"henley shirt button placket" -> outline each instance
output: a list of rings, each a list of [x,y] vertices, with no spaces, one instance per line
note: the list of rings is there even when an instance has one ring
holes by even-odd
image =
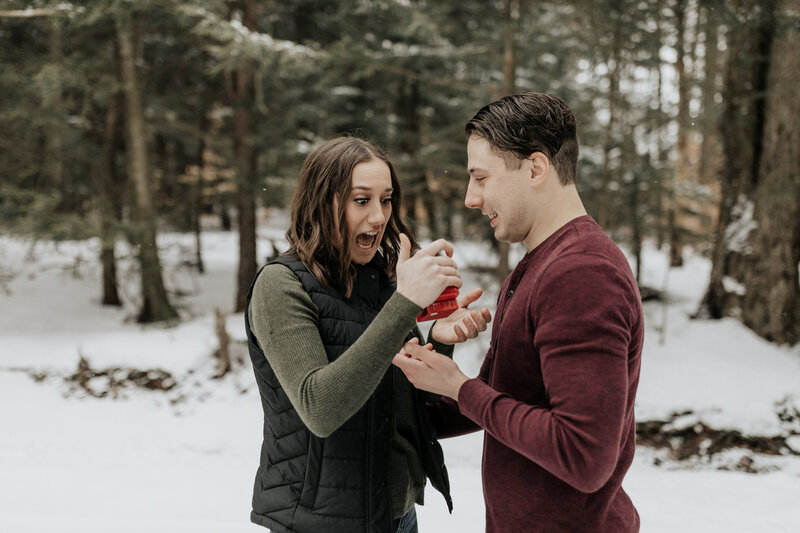
[[[509,289],[506,294],[506,299],[511,298],[514,292],[514,289]]]

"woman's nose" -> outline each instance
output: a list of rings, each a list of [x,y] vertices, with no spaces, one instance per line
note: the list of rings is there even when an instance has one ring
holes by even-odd
[[[368,218],[368,222],[372,224],[379,224],[381,225],[385,223],[386,217],[383,211],[382,205],[379,204],[378,206],[372,209]]]

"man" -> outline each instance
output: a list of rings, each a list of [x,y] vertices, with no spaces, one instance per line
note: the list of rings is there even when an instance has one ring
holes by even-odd
[[[621,485],[633,458],[635,441],[634,401],[638,383],[643,335],[643,317],[637,285],[624,255],[585,211],[575,185],[578,148],[575,117],[569,107],[556,96],[527,92],[507,97],[484,107],[467,123],[469,184],[464,204],[487,215],[497,240],[523,243],[528,251],[502,286],[493,322],[491,345],[477,379],[468,379],[451,359],[415,342],[407,343],[393,361],[416,387],[445,396],[431,408],[440,438],[485,429],[482,469],[486,514],[486,531],[507,533],[536,532],[626,533],[639,531],[639,515]]]

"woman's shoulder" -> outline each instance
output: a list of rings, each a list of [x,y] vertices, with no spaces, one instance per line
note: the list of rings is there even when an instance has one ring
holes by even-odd
[[[252,312],[262,316],[272,315],[277,309],[282,320],[292,320],[298,317],[309,317],[313,319],[317,313],[317,309],[300,281],[293,271],[280,263],[266,265],[259,274],[254,285],[250,307]]]
[[[267,265],[262,269],[257,278],[254,290],[259,291],[267,291],[272,294],[290,292],[294,292],[298,290],[305,292],[300,281],[296,275],[291,269],[284,265],[279,263],[273,263]]]

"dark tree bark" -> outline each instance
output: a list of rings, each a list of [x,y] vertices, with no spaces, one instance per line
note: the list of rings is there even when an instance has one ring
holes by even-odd
[[[203,201],[204,180],[205,164],[205,154],[206,146],[205,137],[209,124],[207,117],[206,106],[202,104],[201,108],[200,127],[201,136],[196,156],[197,174],[197,181],[193,184],[192,191],[191,223],[195,239],[195,266],[200,274],[206,273],[202,255],[201,220]]]
[[[102,151],[99,167],[96,171],[96,178],[98,205],[100,219],[102,279],[102,305],[117,306],[122,305],[118,291],[115,251],[115,244],[117,236],[116,228],[121,218],[120,193],[118,184],[119,180],[115,162],[115,157],[120,140],[121,104],[121,95],[116,92],[109,98],[106,112]]]
[[[600,226],[606,228],[610,225],[609,189],[612,181],[611,154],[612,149],[618,144],[614,134],[617,128],[617,116],[620,110],[618,105],[621,70],[622,42],[622,18],[621,13],[617,13],[611,38],[611,46],[607,60],[609,89],[608,96],[608,108],[609,118],[605,128],[601,178],[601,185],[598,193],[597,210],[597,219]]]
[[[519,7],[519,0],[505,0],[504,5],[503,18],[504,22],[503,29],[504,46],[503,59],[503,77],[502,96],[513,94],[516,90],[516,57],[515,36],[517,29],[516,21],[518,17]],[[510,273],[509,259],[510,245],[506,242],[498,242],[498,263],[495,276],[500,287]]]
[[[74,206],[70,200],[71,188],[64,181],[65,177],[62,148],[62,118],[64,113],[63,88],[60,76],[53,76],[43,96],[43,112],[48,119],[48,124],[44,131],[44,156],[42,160],[42,169],[47,185],[55,190],[60,191],[65,198],[68,208],[73,210]],[[62,22],[59,17],[52,17],[49,21],[50,31],[48,35],[48,47],[49,57],[54,67],[59,68],[63,64],[62,49]]]
[[[723,281],[727,277],[742,281],[744,261],[740,260],[741,252],[739,244],[731,241],[729,228],[741,224],[757,181],[757,172],[760,165],[768,52],[772,36],[772,23],[767,14],[772,8],[754,0],[750,0],[740,6],[736,13],[739,23],[731,28],[724,77],[723,97],[724,105],[720,125],[723,156],[723,166],[720,177],[721,194],[709,285],[695,317],[721,318],[739,306],[738,294],[726,291]]]
[[[236,197],[237,216],[239,236],[239,265],[237,279],[237,290],[234,308],[235,312],[242,312],[245,308],[248,289],[257,271],[256,250],[255,186],[257,154],[254,145],[254,133],[250,117],[252,111],[253,93],[253,66],[247,63],[240,66],[234,73],[233,99],[234,103],[234,148],[238,173]],[[257,3],[253,0],[242,0],[241,6],[243,11],[243,25],[250,30],[255,30],[257,23]]]
[[[702,86],[702,117],[701,121],[703,140],[700,157],[699,175],[704,183],[710,183],[714,181],[720,164],[719,129],[719,116],[718,107],[715,101],[718,90],[718,81],[720,72],[719,61],[719,0],[702,0],[700,4],[703,17],[703,23],[705,39],[704,61],[705,65]]]
[[[686,0],[676,0],[675,4],[676,30],[677,38],[676,45],[677,57],[675,66],[678,79],[678,93],[679,97],[677,122],[678,126],[676,175],[673,183],[676,184],[689,180],[690,168],[690,160],[688,152],[689,124],[689,81],[686,70],[686,23],[688,4]],[[676,187],[672,186],[670,206],[668,214],[670,245],[670,266],[679,267],[683,264],[682,250],[683,244],[683,230],[681,226],[682,204],[680,197],[675,191]]]
[[[769,52],[769,69],[766,84],[767,91],[761,163],[758,167],[758,178],[754,198],[755,203],[754,216],[757,226],[750,236],[750,266],[744,276],[745,293],[742,306],[742,321],[766,340],[791,344],[800,341],[800,289],[798,285],[798,262],[800,258],[800,124],[800,93],[797,88],[800,83],[800,33],[797,16],[800,11],[800,0],[785,0],[779,3],[775,37]]]
[[[670,181],[667,173],[669,172],[667,163],[669,155],[665,146],[664,133],[659,130],[656,146],[656,166],[658,170],[654,186],[656,193],[655,217],[656,221],[656,241],[658,250],[662,249],[667,237],[667,205],[667,185]],[[657,84],[656,90],[659,114],[663,121],[667,114],[664,108],[663,94],[664,90],[664,76],[661,68],[659,64],[655,67]],[[656,37],[657,42],[662,42],[662,23],[663,0],[658,0],[657,4]],[[661,124],[657,128],[661,128]]]
[[[115,15],[116,30],[120,49],[120,73],[125,104],[126,146],[126,157],[129,176],[134,185],[136,205],[135,235],[141,269],[142,306],[138,318],[139,322],[153,322],[177,318],[177,313],[168,300],[162,277],[162,272],[158,256],[156,233],[156,226],[148,164],[148,153],[145,130],[145,120],[136,70],[136,51],[132,14],[120,10]]]

